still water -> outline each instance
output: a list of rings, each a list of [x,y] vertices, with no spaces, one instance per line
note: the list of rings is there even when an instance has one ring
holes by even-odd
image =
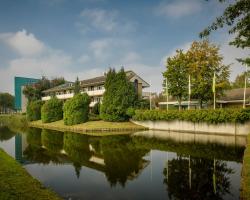
[[[31,128],[22,134],[13,132],[4,127],[0,129],[0,147],[23,165],[28,172],[46,186],[52,189],[65,199],[170,199],[239,199],[240,193],[240,177],[244,147],[247,141],[245,137],[220,136],[152,131],[137,132],[130,135],[99,137],[94,137],[68,132],[62,132]]]

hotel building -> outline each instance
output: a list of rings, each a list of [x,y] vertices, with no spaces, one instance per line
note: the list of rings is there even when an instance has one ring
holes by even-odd
[[[80,81],[80,92],[82,93],[86,93],[90,96],[91,100],[90,107],[92,107],[97,103],[102,101],[103,95],[105,91],[104,85],[106,79],[106,75],[104,74],[105,75],[93,78]],[[68,82],[59,86],[43,91],[43,95],[42,100],[45,101],[49,100],[52,96],[56,96],[59,99],[66,100],[73,97],[74,95],[74,83],[72,82]],[[131,71],[126,71],[126,75],[128,80],[134,84],[137,93],[140,98],[144,98],[143,95],[143,89],[149,87],[149,84],[136,74],[135,72]]]

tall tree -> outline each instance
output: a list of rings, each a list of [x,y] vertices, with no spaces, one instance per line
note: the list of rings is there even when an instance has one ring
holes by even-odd
[[[128,116],[126,112],[129,107],[133,107],[135,104],[137,99],[136,96],[137,96],[135,90],[134,86],[129,81],[126,76],[126,74],[122,68],[117,74],[114,69],[110,69],[106,76],[105,87],[105,91],[102,102],[100,115],[103,120],[110,121],[124,121],[128,119]]]
[[[168,58],[166,62],[166,70],[163,74],[164,77],[167,78],[168,84],[168,91],[170,95],[176,98],[177,98],[179,106],[179,111],[181,108],[181,103],[183,99],[187,97],[188,93],[188,65],[186,56],[183,52],[182,50],[177,50],[175,56],[171,57]]]
[[[222,63],[223,57],[219,53],[219,47],[215,45],[210,43],[206,40],[198,42],[196,41],[192,43],[191,48],[187,51],[187,55],[189,72],[191,75],[192,92],[191,96],[195,99],[198,99],[201,107],[203,102],[207,102],[213,98],[212,87],[214,72],[216,76],[216,95],[219,96],[223,94],[223,90],[229,87],[229,65],[225,65]]]
[[[14,98],[11,94],[7,93],[0,93],[0,108],[7,109],[5,108],[14,109]]]
[[[237,75],[237,76],[235,80],[232,84],[232,88],[244,88],[245,86],[245,77],[246,73],[244,73]],[[248,87],[250,87],[250,83],[248,81],[247,86]]]
[[[80,83],[78,77],[77,78],[74,85],[74,95],[81,93],[80,92]]]
[[[229,34],[234,34],[235,36],[234,40],[229,43],[230,45],[234,45],[237,47],[245,48],[249,48],[250,46],[250,5],[249,0],[236,0],[232,3],[226,8],[221,16],[216,19],[213,23],[200,33],[200,37],[204,37],[208,36],[211,32],[220,28],[222,28],[226,25],[230,26],[231,27],[229,30]],[[237,59],[241,62],[250,66],[250,57],[242,59]],[[221,2],[225,2],[227,0],[218,0]]]

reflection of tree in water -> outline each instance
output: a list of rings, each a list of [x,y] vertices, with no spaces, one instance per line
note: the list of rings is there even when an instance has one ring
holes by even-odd
[[[16,133],[12,131],[7,127],[0,127],[0,141],[5,141],[11,139],[14,135],[15,137]]]
[[[59,153],[63,148],[63,132],[56,131],[43,129],[41,135],[41,139],[43,147],[44,146],[50,151],[55,153]]]
[[[77,177],[79,178],[81,169],[81,166],[89,160],[91,156],[91,153],[89,149],[88,136],[80,135],[82,134],[70,133],[68,132],[64,134],[64,143],[63,147],[65,151],[74,165]]]
[[[165,176],[164,182],[167,186],[169,198],[178,199],[209,199],[207,200],[216,199],[223,199],[224,194],[230,194],[230,188],[231,184],[229,179],[229,175],[234,173],[232,169],[228,168],[225,162],[221,161],[215,161],[207,159],[195,158],[191,158],[189,163],[189,159],[181,156],[176,156],[178,157],[168,162],[168,166],[165,167],[163,173]],[[191,170],[188,169],[190,165]]]
[[[128,178],[134,178],[144,166],[146,161],[141,158],[148,152],[145,150],[141,150],[136,148],[135,146],[129,145],[131,142],[131,138],[127,136],[118,136],[114,137],[106,137],[101,140],[101,147],[106,167],[105,172],[107,178],[111,185],[111,186],[115,185],[119,182],[124,187],[126,182]]]

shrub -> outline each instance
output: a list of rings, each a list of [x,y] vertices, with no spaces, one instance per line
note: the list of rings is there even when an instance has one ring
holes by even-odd
[[[62,111],[63,102],[58,99],[55,97],[54,97],[49,100],[45,102],[41,109],[41,118],[43,123],[53,122],[62,119],[63,115],[63,109]]]
[[[27,106],[27,117],[28,121],[33,121],[42,119],[41,118],[41,109],[43,102],[41,100],[37,100],[35,101],[30,101]]]
[[[67,125],[72,125],[82,123],[88,121],[89,107],[90,100],[89,96],[85,93],[83,94],[78,94],[73,97],[73,98],[66,101],[63,108],[64,114],[63,113],[64,124]]]
[[[131,107],[129,108],[128,108],[126,113],[131,119],[132,117],[135,113],[135,109]]]
[[[213,110],[205,109],[203,110],[186,110],[182,111],[172,110],[168,111],[164,110],[136,110],[134,116],[133,114],[133,119],[136,120],[140,121],[151,120],[153,121],[158,120],[170,121],[175,120],[179,120],[195,122],[205,122],[213,124],[221,123],[225,123],[229,122],[234,123],[243,123],[249,120],[250,120],[250,109],[219,109]]]
[[[92,113],[96,115],[99,115],[100,113],[100,103],[99,102],[95,104],[92,109]]]

